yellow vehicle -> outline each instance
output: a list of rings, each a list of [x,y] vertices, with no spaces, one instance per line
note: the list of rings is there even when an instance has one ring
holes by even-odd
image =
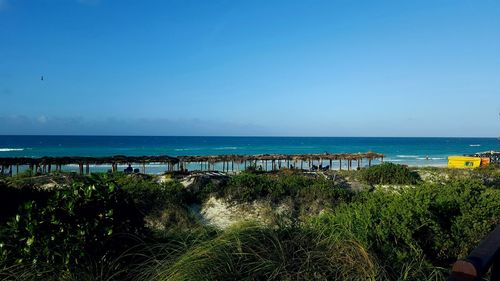
[[[448,167],[453,168],[475,168],[480,167],[481,163],[481,158],[479,157],[456,156],[449,156],[448,159]]]

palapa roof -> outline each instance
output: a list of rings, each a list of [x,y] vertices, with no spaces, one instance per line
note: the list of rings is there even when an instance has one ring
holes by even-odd
[[[77,164],[84,163],[101,165],[99,164],[108,164],[115,163],[119,164],[134,163],[168,163],[175,164],[179,162],[177,158],[169,156],[131,156],[115,155],[117,156],[101,157],[83,157],[79,156],[49,157],[34,158],[24,157],[20,157],[0,158],[0,164],[5,165],[42,165],[47,164],[60,165]]]
[[[372,152],[368,152],[366,153],[349,153],[333,154],[329,153],[315,154],[270,154],[248,155],[218,155],[196,156],[178,156],[177,158],[182,162],[208,162],[213,163],[227,161],[241,162],[248,161],[256,161],[288,160],[301,160],[305,161],[310,160],[354,160],[366,158],[367,159],[375,159],[384,157],[383,154]]]
[[[270,154],[248,155],[218,155],[196,156],[179,156],[175,157],[167,156],[126,156],[120,155],[104,157],[84,157],[80,156],[31,158],[27,157],[6,157],[0,158],[0,165],[45,165],[49,164],[56,165],[81,164],[98,164],[96,165],[111,164],[142,163],[163,163],[176,164],[180,162],[207,162],[211,163],[222,162],[237,162],[241,163],[245,161],[253,161],[292,160],[290,161],[300,160],[304,161],[311,160],[345,160],[372,159],[384,158],[383,154],[372,152],[365,153],[347,153],[333,154],[329,153],[315,154]]]

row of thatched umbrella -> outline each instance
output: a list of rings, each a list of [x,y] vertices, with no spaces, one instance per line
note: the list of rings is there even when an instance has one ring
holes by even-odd
[[[38,158],[22,157],[10,157],[0,158],[0,165],[46,165],[50,164],[55,165],[61,165],[78,164],[85,163],[99,165],[111,164],[144,163],[168,163],[175,164],[179,162],[177,158],[169,156],[131,156],[115,155],[117,156],[101,157],[84,157],[76,156],[66,157],[68,156],[60,157],[42,157]]]
[[[118,164],[142,164],[145,173],[145,165],[153,163],[167,164],[167,170],[172,171],[176,169],[183,170],[191,163],[200,163],[202,171],[204,162],[206,170],[215,169],[215,163],[222,163],[222,170],[234,170],[235,163],[239,170],[239,164],[243,163],[246,167],[248,163],[257,163],[257,161],[261,161],[263,167],[267,170],[269,160],[272,164],[272,169],[280,168],[283,160],[286,164],[283,165],[289,167],[295,166],[298,161],[302,169],[303,161],[308,162],[309,168],[311,168],[311,162],[318,161],[323,164],[323,161],[330,161],[330,169],[334,160],[339,160],[341,168],[341,160],[348,160],[348,168],[352,166],[352,161],[358,161],[358,168],[361,160],[367,159],[370,166],[372,160],[377,159],[383,160],[384,155],[379,153],[371,152],[365,153],[349,153],[333,154],[329,153],[315,154],[271,154],[249,155],[218,155],[196,156],[179,156],[175,157],[167,156],[124,156],[120,155],[105,157],[42,157],[38,158],[20,157],[14,157],[0,158],[0,164],[2,168],[16,166],[16,170],[19,171],[19,165],[25,165],[30,166],[30,170],[42,168],[44,172],[50,172],[53,165],[55,169],[60,171],[63,165],[77,164],[80,168],[80,173],[84,174],[84,164],[86,167],[86,173],[90,173],[89,165],[111,165],[113,171],[117,171]],[[291,165],[292,162],[296,164]]]
[[[211,163],[226,162],[238,162],[242,163],[245,161],[270,161],[274,160],[305,161],[335,160],[347,160],[370,159],[380,159],[384,157],[383,154],[372,152],[365,153],[348,153],[334,154],[330,153],[314,154],[271,154],[249,155],[218,155],[196,156],[181,156],[175,157],[182,162],[207,162]]]

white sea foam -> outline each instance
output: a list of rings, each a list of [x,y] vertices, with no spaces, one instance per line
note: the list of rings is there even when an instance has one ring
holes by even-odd
[[[0,148],[0,152],[5,152],[18,151],[22,151],[25,149],[23,148]]]
[[[423,157],[419,157],[415,159],[420,160],[443,160],[446,158],[438,157],[431,157],[427,158]]]
[[[214,150],[235,150],[239,148],[237,147],[218,147],[214,148]]]
[[[420,156],[416,155],[398,155],[395,157],[402,158],[417,158]]]
[[[174,151],[187,151],[200,150],[200,148],[176,148],[178,149],[174,149]]]
[[[471,144],[468,146],[473,147],[479,147],[482,145],[478,144]]]

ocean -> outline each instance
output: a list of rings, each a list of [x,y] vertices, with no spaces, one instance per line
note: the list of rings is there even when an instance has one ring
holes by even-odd
[[[167,155],[171,156],[194,155],[247,154],[267,154],[336,153],[352,153],[372,151],[385,154],[385,161],[416,166],[445,166],[447,162],[447,156],[468,154],[485,151],[500,150],[500,141],[495,138],[465,138],[365,137],[198,137],[176,136],[0,136],[0,157],[31,157],[54,156],[101,156],[124,155],[131,156],[154,155]],[[152,166],[151,172],[161,172],[165,168]],[[107,167],[94,167],[98,170],[105,170]],[[77,167],[66,167],[70,170]]]

